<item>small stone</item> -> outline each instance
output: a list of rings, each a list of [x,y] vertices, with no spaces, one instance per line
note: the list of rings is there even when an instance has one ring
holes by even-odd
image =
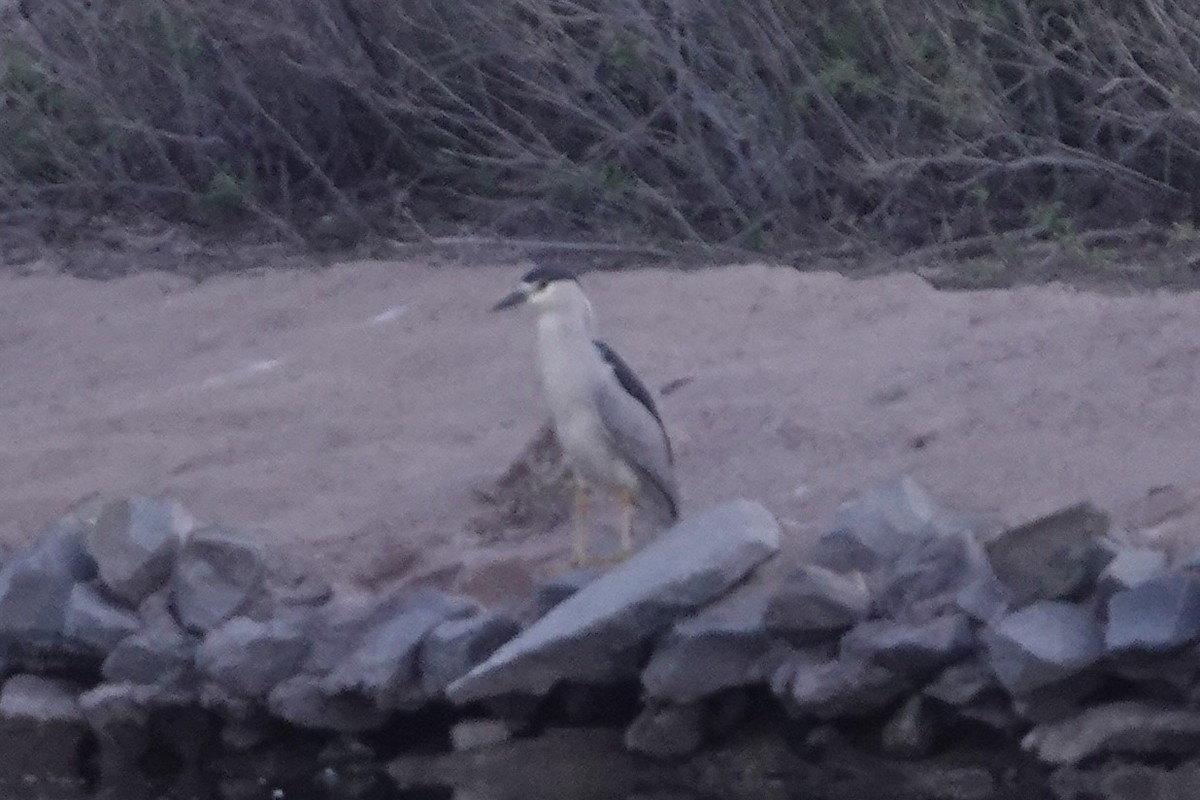
[[[1098,756],[1115,754],[1157,757],[1193,755],[1200,746],[1200,711],[1157,706],[1134,701],[1101,705],[1087,709],[1074,718],[1036,727],[1023,739],[1022,746],[1046,763],[1058,765],[1076,764]]]
[[[466,674],[519,632],[519,626],[516,621],[504,615],[491,612],[485,612],[472,617],[446,620],[432,629],[421,644],[419,658],[419,673],[424,692],[431,697],[438,695],[449,684]]]
[[[467,719],[459,722],[452,726],[450,736],[453,749],[457,751],[466,751],[482,749],[506,742],[512,738],[513,732],[509,722],[499,719]]]
[[[656,644],[649,662],[642,673],[642,683],[648,697],[678,704],[691,703],[726,689],[764,682],[779,664],[787,648],[773,643],[765,625],[770,595],[762,586],[750,586],[680,621]]]
[[[120,641],[141,629],[141,622],[134,612],[111,601],[92,585],[77,582],[72,589],[66,604],[65,619],[65,632],[67,636],[91,646],[106,655],[113,650]]]
[[[767,630],[801,644],[805,644],[839,634],[866,618],[871,606],[871,595],[862,574],[855,572],[843,574],[815,565],[806,565],[800,567],[783,580],[770,598],[766,611],[765,622]]]
[[[803,660],[784,665],[772,680],[773,687],[791,713],[797,716],[811,716],[823,720],[867,714],[886,706],[912,688],[908,679],[882,666],[855,657],[820,663]]]
[[[967,655],[973,649],[974,639],[968,620],[960,613],[936,618],[928,622],[915,624],[890,620],[872,620],[861,623],[844,636],[841,641],[842,656],[860,657],[906,675],[921,677]]]
[[[185,537],[176,561],[171,583],[173,606],[182,624],[191,631],[204,632],[243,612],[264,593],[266,571],[261,548],[257,542],[240,532],[219,526],[209,526],[192,532]]]
[[[144,755],[149,745],[150,736],[149,687],[127,683],[105,683],[82,694],[79,699],[80,708],[97,740],[102,775],[118,775],[133,768]]]
[[[135,605],[166,583],[171,574],[180,538],[191,523],[181,506],[173,501],[136,497],[114,501],[105,506],[95,524],[87,530],[87,546],[98,566],[100,576],[106,587],[118,598]]]
[[[891,757],[906,759],[920,758],[928,755],[932,748],[935,736],[933,716],[926,700],[919,693],[906,700],[884,726],[881,738],[882,750]]]
[[[9,780],[24,781],[30,776],[40,779],[54,778],[76,780],[79,776],[81,748],[87,733],[87,727],[78,704],[79,687],[67,682],[24,674],[14,676],[5,682],[0,697],[0,776]]]
[[[359,732],[373,730],[383,726],[389,713],[377,707],[371,699],[354,692],[328,692],[322,684],[322,677],[309,674],[299,674],[286,679],[275,686],[268,695],[267,704],[271,713],[277,717],[299,727],[317,730],[330,730],[342,732]]]
[[[843,504],[838,510],[830,530],[819,539],[811,554],[813,563],[841,572],[858,571],[868,572],[895,559],[906,550],[934,536],[946,533],[947,517],[916,482],[907,476],[876,487],[861,497]]]
[[[65,611],[70,594],[76,583],[91,579],[96,573],[96,564],[83,546],[85,526],[73,518],[66,518],[54,526],[29,550],[8,561],[0,570],[0,635],[22,636],[31,633],[47,636],[62,635],[65,623]]]
[[[235,617],[212,630],[205,638],[196,653],[196,663],[199,670],[205,677],[225,687],[236,695],[248,698],[265,698],[275,685],[298,672],[309,649],[309,644],[298,628],[283,621],[259,622],[243,617]]]
[[[1009,530],[986,544],[986,551],[996,574],[1009,590],[1015,606],[1020,607],[1038,600],[1072,599],[1089,591],[1113,555],[1102,545],[1101,538],[1107,533],[1109,524],[1108,516],[1088,503],[1081,503]]]
[[[435,627],[446,620],[475,613],[479,608],[473,601],[436,592],[426,592],[416,595],[404,612],[367,634],[362,644],[326,676],[323,685],[328,693],[357,692],[372,699],[381,709],[412,709],[421,705],[427,698],[422,687],[418,658],[422,642]]]
[[[1112,592],[1134,588],[1163,575],[1168,567],[1168,557],[1164,551],[1150,548],[1123,548],[1116,549],[1115,555],[1103,572],[1100,577],[1101,586],[1108,591]]]
[[[1164,652],[1179,648],[1200,639],[1200,577],[1189,572],[1174,572],[1152,579],[1132,588],[1115,593],[1108,602],[1108,620],[1105,636],[1105,643],[1109,651],[1114,653],[1135,650],[1147,652]]]
[[[698,750],[703,742],[703,718],[699,705],[682,705],[652,706],[643,709],[624,732],[624,745],[628,751],[659,759],[663,759],[688,755]]]
[[[954,608],[956,594],[966,585],[984,579],[992,574],[983,549],[970,530],[935,537],[909,548],[893,561],[882,564],[871,581],[876,588],[873,605],[876,615],[887,618],[921,621],[941,615]]]
[[[191,671],[195,649],[195,642],[175,632],[147,630],[136,633],[121,640],[113,649],[104,661],[102,671],[105,680],[114,683],[129,683],[147,685],[173,683],[182,679]]]
[[[945,668],[938,678],[924,688],[923,692],[926,696],[952,706],[961,707],[976,701],[986,693],[999,689],[1000,685],[992,672],[977,659],[973,658]]]
[[[1103,654],[1103,638],[1099,626],[1090,612],[1076,605],[1052,601],[1039,601],[1002,619],[985,630],[983,637],[991,667],[1004,686],[1013,694],[1027,692],[1078,674],[1096,664]]]

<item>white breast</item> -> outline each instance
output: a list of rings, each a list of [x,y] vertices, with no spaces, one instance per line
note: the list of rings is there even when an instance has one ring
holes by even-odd
[[[555,315],[544,315],[538,322],[539,364],[543,386],[558,437],[570,466],[588,481],[614,487],[621,486],[634,490],[638,484],[636,473],[622,462],[612,450],[594,401],[596,383],[608,368],[600,357],[586,331],[571,326]]]

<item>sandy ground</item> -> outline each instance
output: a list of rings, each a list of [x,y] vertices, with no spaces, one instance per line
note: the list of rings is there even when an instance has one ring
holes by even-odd
[[[528,313],[490,314],[485,309],[514,283],[522,269],[482,264],[471,268],[369,261],[315,271],[265,271],[194,282],[156,272],[101,283],[60,276],[0,277],[0,486],[0,545],[22,546],[59,513],[91,494],[164,493],[181,499],[195,516],[251,530],[279,552],[337,579],[373,584],[407,575],[433,576],[449,585],[470,583],[472,565],[552,561],[568,553],[568,530],[485,547],[468,524],[480,509],[473,490],[497,479],[546,418],[532,365],[533,327]],[[854,282],[840,276],[747,264],[687,273],[658,270],[590,274],[583,278],[606,336],[654,389],[682,381],[660,403],[675,443],[685,509],[689,514],[738,495],[760,500],[781,519],[792,551],[801,553],[842,502],[877,480],[908,472],[949,506],[1019,521],[1087,497],[1109,510],[1128,509],[1156,486],[1200,483],[1200,294],[1113,296],[1052,286],[968,293],[939,293],[911,274]],[[1189,537],[1197,514],[1185,512],[1170,535]]]

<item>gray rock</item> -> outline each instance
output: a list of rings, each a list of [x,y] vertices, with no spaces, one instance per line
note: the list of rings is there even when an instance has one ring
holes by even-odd
[[[974,640],[969,621],[960,613],[939,617],[924,623],[910,623],[891,620],[872,620],[861,623],[845,635],[841,641],[842,656],[863,658],[903,674],[918,677],[925,676],[969,654],[973,648]]]
[[[377,707],[371,699],[354,692],[330,693],[323,687],[321,677],[310,674],[299,674],[283,680],[272,689],[267,698],[267,707],[273,715],[299,727],[352,733],[373,730],[383,725],[388,716],[388,712]]]
[[[1158,706],[1134,701],[1113,703],[1090,708],[1071,719],[1036,727],[1023,739],[1022,746],[1046,763],[1058,765],[1076,764],[1092,757],[1115,754],[1161,757],[1194,754],[1200,745],[1200,711]]]
[[[904,477],[877,486],[859,498],[845,503],[839,508],[829,531],[820,538],[812,552],[812,562],[842,572],[857,570],[868,572],[895,559],[904,551],[934,536],[950,532],[947,527],[951,520],[910,477]]]
[[[423,592],[412,597],[402,613],[370,632],[360,646],[326,676],[322,685],[327,693],[355,692],[370,698],[382,709],[410,709],[418,707],[428,699],[423,689],[418,667],[418,659],[422,642],[434,627],[449,619],[477,612],[477,604],[466,599],[434,592]]]
[[[134,612],[110,600],[94,587],[84,583],[76,583],[72,589],[66,604],[65,617],[65,632],[67,636],[96,648],[105,655],[111,652],[121,640],[138,631],[142,623]]]
[[[1015,694],[1027,692],[1078,674],[1097,663],[1103,654],[1104,647],[1101,629],[1089,611],[1076,605],[1052,601],[1039,601],[1021,610],[1010,614],[985,630],[982,638],[986,645],[989,664],[1006,689]]]
[[[970,530],[930,538],[906,550],[893,561],[882,564],[871,581],[875,587],[873,608],[877,616],[911,620],[923,620],[938,616],[955,607],[955,594],[971,582],[984,578],[991,570],[983,549]]]
[[[52,778],[77,779],[81,764],[77,762],[81,746],[87,733],[87,727],[78,704],[79,688],[73,684],[32,675],[16,675],[5,682],[0,699],[0,777],[20,783],[32,777],[36,781]]]
[[[1115,593],[1108,602],[1108,619],[1104,643],[1111,652],[1131,651],[1162,652],[1173,650],[1200,639],[1200,577],[1190,572],[1174,572],[1147,581],[1133,588]]]
[[[1001,582],[989,565],[976,572],[956,593],[954,599],[955,605],[976,621],[990,623],[999,619],[1008,613],[1013,607],[1013,597],[1007,586]]]
[[[1108,516],[1088,503],[1081,503],[1009,530],[987,543],[986,550],[996,574],[1010,591],[1014,605],[1020,607],[1038,600],[1071,599],[1084,594],[1094,586],[1098,577],[1112,557],[1112,552],[1105,547],[1100,539],[1107,533],[1109,524]]]
[[[472,617],[444,621],[431,630],[421,644],[419,658],[419,671],[422,687],[427,696],[436,696],[451,683],[466,674],[519,632],[520,628],[516,621],[504,615],[492,612],[485,612]]]
[[[178,683],[185,680],[191,674],[196,646],[194,641],[176,632],[159,630],[147,630],[136,633],[121,640],[108,655],[104,661],[102,671],[105,680],[114,683],[128,683],[146,685]]]
[[[1028,723],[1037,724],[1055,722],[1076,716],[1090,698],[1095,697],[1104,686],[1104,676],[1097,671],[1090,671],[1058,682],[1022,693],[1012,698],[1012,710]]]
[[[624,745],[628,751],[659,759],[663,759],[688,755],[698,750],[703,743],[703,715],[698,704],[681,705],[646,706],[627,728],[624,735]]]
[[[398,591],[382,596],[360,596],[340,597],[312,612],[302,623],[305,636],[313,644],[303,669],[309,673],[324,674],[341,664],[357,649],[361,646],[369,634],[409,611],[427,607],[444,609],[443,619],[466,615],[476,608],[460,599],[434,590],[422,589],[415,591]]]
[[[569,570],[539,583],[535,586],[532,600],[525,616],[532,621],[543,616],[556,606],[604,574],[601,569],[593,567],[581,567]]]
[[[971,659],[946,667],[938,677],[923,689],[923,694],[948,705],[958,707],[965,706],[978,700],[987,693],[1000,689],[1000,685],[993,672],[977,659]]]
[[[149,707],[152,687],[127,683],[106,683],[89,690],[79,697],[79,706],[97,741],[102,775],[118,775],[134,767],[147,751],[150,739],[150,712]]]
[[[99,574],[105,585],[115,596],[131,604],[137,605],[148,595],[164,585],[170,576],[181,534],[186,531],[189,521],[181,506],[174,501],[135,497],[114,501],[105,506],[95,524],[87,532],[87,547],[98,564]]]
[[[770,596],[762,586],[750,586],[676,623],[657,644],[641,678],[646,695],[658,701],[686,704],[730,688],[765,682],[782,661],[789,649],[773,642],[765,627],[765,622]]]
[[[226,688],[235,695],[250,698],[265,698],[275,685],[298,672],[309,649],[309,644],[299,629],[283,620],[259,622],[243,617],[235,617],[210,631],[196,652],[197,668],[204,677]]]
[[[933,714],[926,699],[918,693],[907,699],[885,724],[881,736],[881,744],[883,752],[895,758],[912,759],[927,756],[932,749],[936,733]]]
[[[58,635],[63,633],[67,602],[74,584],[92,578],[96,573],[96,566],[83,545],[85,524],[73,518],[65,518],[45,533],[32,548],[9,561],[0,570],[0,636],[29,634]]]
[[[457,751],[476,750],[494,746],[509,741],[513,735],[512,725],[508,721],[500,719],[467,719],[459,722],[451,727],[450,736],[453,749]]]
[[[171,583],[173,605],[183,625],[190,630],[204,632],[244,611],[264,593],[266,571],[261,548],[258,543],[243,533],[219,526],[209,526],[192,532],[185,537],[177,557]]]
[[[680,617],[720,596],[779,549],[780,526],[759,503],[735,501],[701,515],[687,518],[646,546],[629,560],[570,597],[447,689],[447,696],[456,704],[511,693],[543,695],[558,681],[603,681],[637,674],[637,649]]]
[[[838,659],[824,663],[803,658],[781,666],[772,680],[772,688],[790,712],[797,716],[829,720],[842,717],[863,715],[887,706],[913,687],[909,679],[882,666],[857,658]]]
[[[871,595],[863,575],[857,572],[841,573],[816,565],[804,565],[795,570],[781,582],[770,598],[766,611],[765,624],[770,631],[802,645],[834,636],[866,618],[871,606]]]
[[[1113,558],[1100,576],[1100,584],[1106,591],[1116,591],[1134,588],[1163,575],[1168,567],[1168,557],[1164,551],[1150,548],[1121,547],[1116,550]]]

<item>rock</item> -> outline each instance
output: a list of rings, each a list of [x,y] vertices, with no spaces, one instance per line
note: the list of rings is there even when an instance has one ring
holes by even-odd
[[[141,629],[141,622],[134,612],[111,601],[93,586],[85,583],[77,583],[73,587],[67,600],[65,614],[65,633],[68,637],[86,643],[106,655],[112,651],[120,641]]]
[[[680,617],[718,597],[779,549],[780,525],[761,504],[737,500],[702,515],[685,519],[618,567],[568,598],[448,689],[447,696],[456,704],[514,692],[542,696],[558,681],[605,681],[637,674],[637,649]]]
[[[928,701],[918,693],[906,700],[884,726],[881,737],[881,745],[884,753],[895,758],[909,759],[920,758],[928,755],[932,748],[936,732],[932,712],[928,706]]]
[[[997,577],[989,564],[978,570],[972,578],[959,588],[954,597],[954,604],[977,622],[992,623],[1005,615],[1013,608],[1013,600],[1011,592]]]
[[[569,570],[535,585],[532,600],[525,616],[532,621],[543,616],[556,606],[604,574],[598,567],[581,567]]]
[[[79,697],[80,709],[97,741],[102,775],[119,775],[133,768],[145,754],[149,746],[150,730],[149,698],[153,688],[129,683],[106,683],[89,690]]]
[[[845,635],[841,641],[842,656],[859,657],[884,666],[896,672],[916,677],[925,676],[969,654],[973,648],[974,640],[970,625],[963,614],[951,614],[918,624],[889,620],[872,620],[861,623]]]
[[[694,704],[683,705],[647,706],[627,728],[624,735],[624,746],[631,752],[661,759],[688,755],[698,750],[703,742],[703,719],[700,707]]]
[[[444,621],[476,612],[479,608],[473,601],[428,590],[413,594],[400,614],[367,634],[361,645],[327,675],[322,685],[329,694],[356,692],[370,698],[382,709],[413,709],[426,701],[418,668],[418,660],[421,644],[431,630]]]
[[[180,547],[171,581],[171,592],[174,608],[182,624],[191,631],[205,632],[245,610],[265,592],[265,565],[260,545],[244,534],[221,526],[209,526],[189,533]]]
[[[1076,605],[1052,601],[1039,601],[1023,609],[1008,615],[985,630],[983,636],[990,666],[1007,690],[1015,694],[1030,691],[1078,674],[1097,663],[1103,654],[1103,637],[1099,626],[1090,612]]]
[[[1179,648],[1200,639],[1200,576],[1187,572],[1172,572],[1150,580],[1132,588],[1117,592],[1109,600],[1105,643],[1110,653],[1136,650],[1147,652],[1163,652]]]
[[[1010,591],[1014,605],[1020,607],[1038,600],[1072,599],[1089,591],[1113,555],[1102,544],[1100,538],[1108,532],[1108,516],[1088,503],[1081,503],[1009,530],[986,544],[986,550],[995,573]]]
[[[783,665],[772,679],[772,688],[794,716],[809,716],[824,720],[867,714],[890,704],[913,687],[908,679],[882,666],[857,658],[845,658],[824,662],[818,662],[803,658]]]
[[[926,686],[923,690],[923,694],[948,705],[958,707],[965,706],[978,700],[985,694],[1000,689],[1000,685],[992,671],[975,658],[946,667],[936,680]]]
[[[114,501],[105,506],[95,524],[88,530],[87,547],[98,564],[99,574],[106,587],[117,597],[134,605],[165,584],[170,576],[180,538],[191,522],[179,504],[172,501],[135,497]]]
[[[393,593],[383,596],[359,596],[339,597],[312,612],[302,624],[304,634],[311,644],[310,652],[304,664],[304,670],[309,673],[324,674],[343,662],[361,643],[368,633],[402,613],[409,601],[399,593]]]
[[[766,609],[765,624],[769,630],[799,644],[805,644],[835,636],[867,617],[871,607],[871,595],[862,574],[857,572],[843,574],[817,565],[803,565],[783,580],[770,598]]]
[[[88,580],[96,575],[96,566],[83,545],[85,525],[76,519],[68,517],[56,524],[29,550],[10,560],[0,570],[0,636],[9,635],[22,636],[29,633],[52,636],[63,634],[66,608],[71,591],[77,582]]]
[[[489,747],[509,741],[513,734],[511,724],[505,720],[497,719],[468,719],[459,722],[452,726],[450,733],[451,743],[454,750],[459,751],[475,750]]]
[[[79,777],[81,750],[88,730],[77,701],[79,688],[71,683],[24,674],[14,676],[7,681],[0,692],[0,764],[0,777],[20,783],[32,777],[35,782],[49,778],[75,779]]]
[[[1123,547],[1116,550],[1113,558],[1100,576],[1100,584],[1107,591],[1112,592],[1134,588],[1163,575],[1168,568],[1168,557],[1164,551],[1150,548],[1133,548]]]
[[[195,641],[173,631],[149,630],[136,633],[120,641],[104,660],[102,671],[105,680],[114,683],[130,683],[143,685],[183,683],[191,673],[195,650]]]
[[[763,586],[750,586],[676,623],[657,644],[641,678],[646,695],[656,700],[684,704],[693,702],[726,689],[764,682],[778,666],[789,648],[774,646],[764,624],[771,597]]]
[[[272,689],[267,698],[267,707],[273,715],[299,727],[352,733],[373,730],[383,725],[388,716],[388,712],[377,707],[371,699],[353,692],[339,693],[330,693],[322,686],[322,677],[310,674],[299,674],[283,680]]]
[[[1076,716],[1090,698],[1097,696],[1104,687],[1104,676],[1098,670],[1087,672],[1046,686],[1030,690],[1012,698],[1012,710],[1029,724],[1036,724],[1055,722]]]
[[[893,561],[882,564],[873,577],[872,583],[875,587],[873,608],[877,616],[917,621],[937,616],[954,607],[956,592],[969,583],[982,577],[990,568],[984,551],[971,531],[966,530],[932,538],[907,549]]]
[[[1076,764],[1092,757],[1115,754],[1159,757],[1193,755],[1200,744],[1200,711],[1156,706],[1135,701],[1106,704],[1087,709],[1074,718],[1036,727],[1023,739],[1022,746],[1033,753],[1043,762],[1058,765]]]
[[[235,617],[209,632],[197,650],[196,663],[201,674],[231,691],[234,695],[249,698],[265,698],[275,685],[298,672],[308,652],[309,644],[299,629],[283,620],[259,622],[243,617]]]
[[[519,632],[520,628],[516,621],[504,615],[491,612],[485,612],[469,618],[452,619],[442,622],[430,631],[421,644],[419,658],[419,671],[422,687],[428,697],[438,696],[450,683],[466,674]]]
[[[820,538],[812,552],[811,562],[841,572],[857,570],[868,572],[895,559],[906,550],[934,536],[946,533],[949,519],[912,478],[904,477],[877,486],[861,497],[843,504],[838,510],[829,531]]]

